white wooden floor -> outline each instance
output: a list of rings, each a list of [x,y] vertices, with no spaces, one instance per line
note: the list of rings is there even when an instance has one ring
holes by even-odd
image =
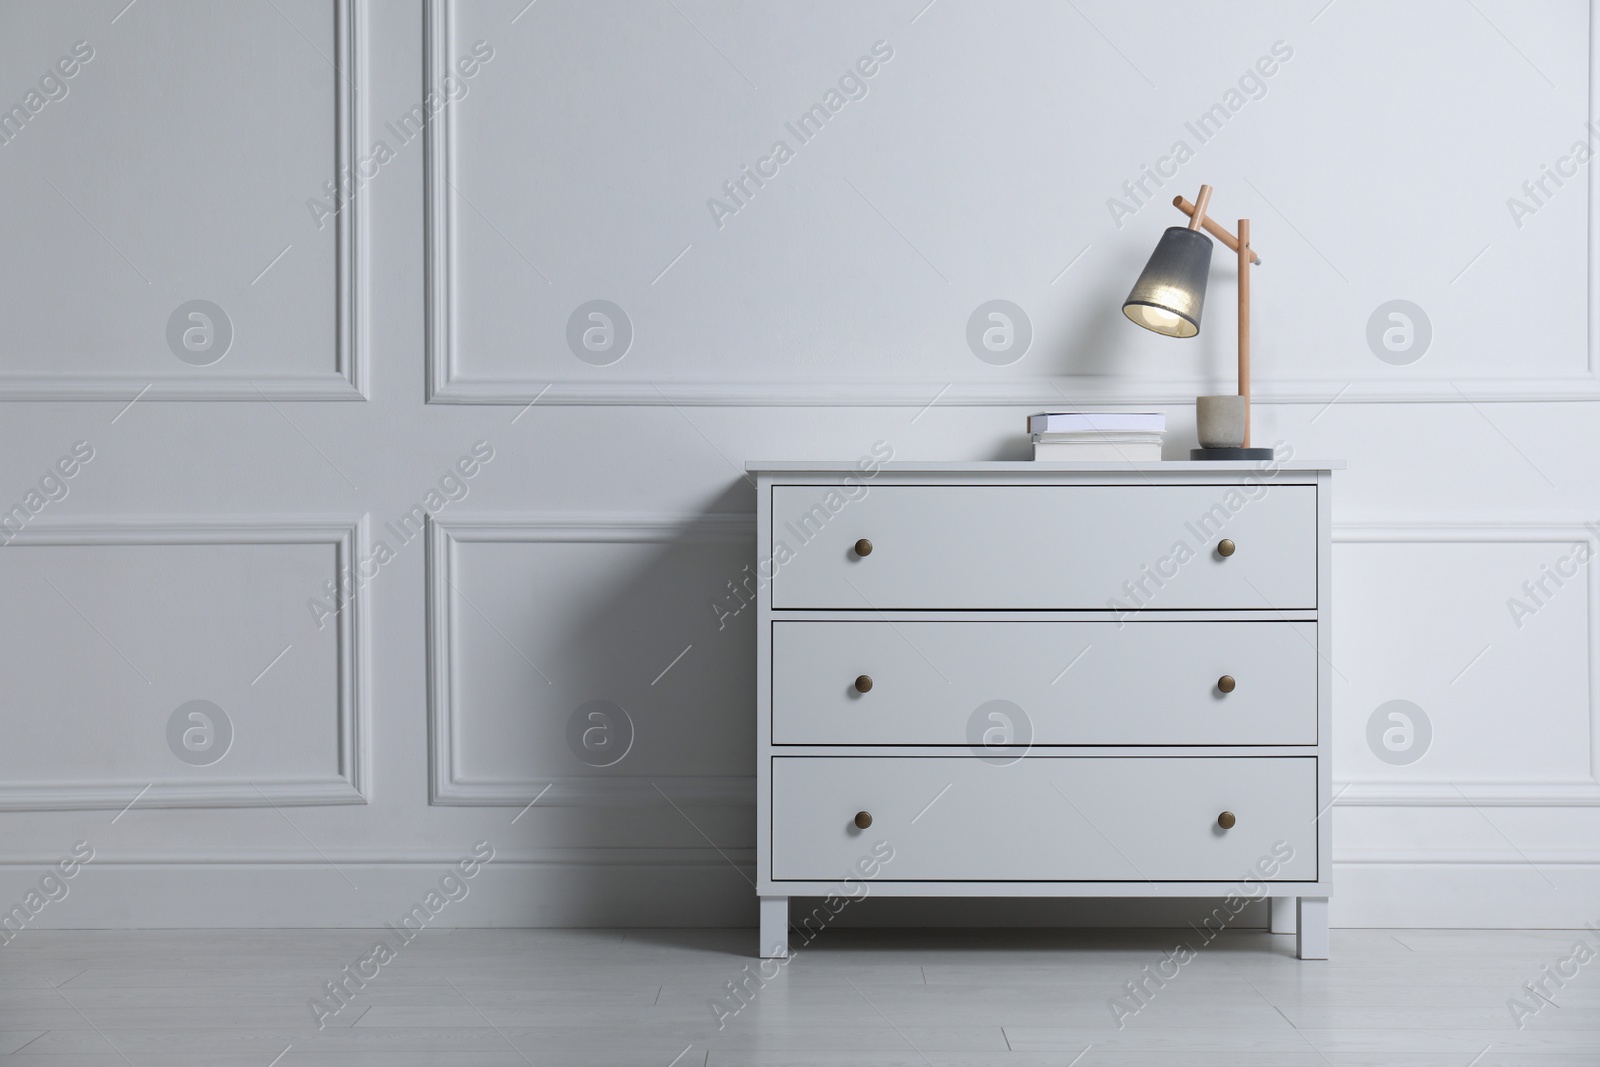
[[[1583,932],[1334,931],[1331,962],[1292,960],[1292,937],[1230,932],[1204,948],[1119,1029],[1107,1002],[1184,934],[1178,931],[870,931],[830,929],[780,969],[720,1030],[708,1005],[752,960],[755,931],[428,930],[406,945],[319,1031],[308,1001],[380,939],[399,944],[389,931],[24,932],[0,951],[0,1064],[40,1067],[381,1065],[385,1067],[620,1064],[668,1067],[719,1065],[1078,1065],[1447,1065],[1600,1065],[1600,958],[1585,965],[1519,1030],[1506,1001],[1570,951],[1580,935],[1597,947],[1600,936]]]

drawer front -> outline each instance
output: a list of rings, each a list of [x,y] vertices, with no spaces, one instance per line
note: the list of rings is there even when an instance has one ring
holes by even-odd
[[[1317,741],[1316,622],[992,622],[778,621],[772,625],[772,740],[777,745],[1065,745],[1316,745]],[[1222,693],[1217,685],[1224,674],[1234,679],[1232,692]],[[866,693],[856,687],[862,675],[871,680]]]
[[[773,608],[978,610],[987,609],[1310,609],[1316,607],[1316,487],[1311,485],[1029,486],[875,486],[852,501],[828,485],[773,487]],[[872,542],[871,554],[860,557],[853,547],[860,538]],[[1224,538],[1237,547],[1229,558],[1215,551]]]
[[[772,879],[832,882],[850,871],[882,841],[894,850],[877,881],[1239,881],[1266,863],[1280,881],[1316,881],[1316,760],[1312,757],[1032,757],[1003,767],[973,757],[776,757],[772,759]],[[1220,829],[1217,816],[1227,810],[1237,818],[1232,829]],[[859,811],[871,813],[871,826],[861,831],[853,821]]]

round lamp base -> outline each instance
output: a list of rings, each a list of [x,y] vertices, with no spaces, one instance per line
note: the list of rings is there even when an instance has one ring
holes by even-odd
[[[1239,460],[1271,460],[1276,457],[1273,448],[1249,447],[1231,447],[1205,448],[1192,448],[1190,457],[1192,461]]]

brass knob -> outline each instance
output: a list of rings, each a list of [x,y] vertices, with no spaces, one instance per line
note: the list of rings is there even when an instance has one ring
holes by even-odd
[[[866,811],[860,811],[855,815],[854,822],[855,826],[859,829],[868,829],[872,824],[872,817],[870,813]]]
[[[1232,812],[1224,811],[1217,817],[1217,822],[1220,827],[1225,830],[1232,829],[1236,823],[1236,817]]]
[[[854,549],[855,553],[860,557],[864,557],[870,555],[873,549],[872,543],[869,539],[863,538],[855,542]]]
[[[1230,557],[1236,552],[1236,544],[1230,539],[1223,539],[1218,544],[1216,550],[1219,555],[1223,557]]]
[[[860,693],[865,693],[870,692],[873,687],[873,679],[868,675],[863,674],[857,677],[854,683],[854,688]]]
[[[1230,675],[1224,675],[1219,678],[1216,684],[1218,690],[1225,694],[1233,692],[1236,687],[1236,680]]]

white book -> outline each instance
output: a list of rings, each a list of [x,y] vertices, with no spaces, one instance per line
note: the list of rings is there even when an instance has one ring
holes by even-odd
[[[1150,462],[1162,460],[1161,442],[1061,442],[1036,439],[1034,441],[1034,459],[1048,461],[1103,461]]]
[[[1125,432],[1129,431],[1150,432],[1165,432],[1165,414],[1160,412],[1047,412],[1031,415],[1028,420],[1028,431],[1033,434],[1063,432]]]

